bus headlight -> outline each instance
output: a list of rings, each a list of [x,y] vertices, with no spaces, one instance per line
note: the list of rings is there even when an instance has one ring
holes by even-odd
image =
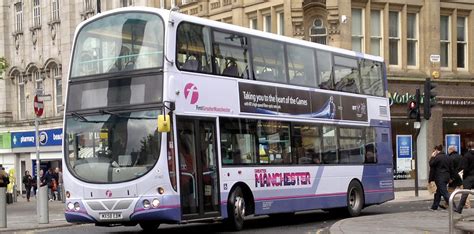
[[[74,209],[77,211],[81,210],[80,209],[80,204],[77,202],[75,202],[74,205]]]
[[[150,207],[150,201],[146,199],[144,200],[143,201],[143,206],[145,209],[149,209]]]
[[[160,204],[159,200],[156,198],[154,200],[153,198],[152,204],[153,208],[157,208]]]
[[[69,210],[73,210],[74,208],[74,204],[72,203],[68,203],[67,206]]]

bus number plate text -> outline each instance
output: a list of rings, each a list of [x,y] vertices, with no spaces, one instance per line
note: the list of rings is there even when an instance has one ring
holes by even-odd
[[[113,213],[100,213],[99,216],[100,214],[100,219],[103,220],[113,220],[122,219],[122,213],[118,213],[117,212]]]

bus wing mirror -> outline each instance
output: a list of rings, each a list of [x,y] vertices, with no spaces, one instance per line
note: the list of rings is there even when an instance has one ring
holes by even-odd
[[[158,132],[170,132],[171,128],[170,123],[170,116],[168,115],[159,115],[158,118]]]

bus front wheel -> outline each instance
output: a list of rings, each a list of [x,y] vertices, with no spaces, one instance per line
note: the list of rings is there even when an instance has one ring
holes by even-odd
[[[226,220],[230,228],[231,228],[238,231],[238,230],[242,230],[244,221],[244,218],[246,214],[246,206],[245,202],[244,195],[241,188],[240,187],[236,187],[232,192],[229,198],[228,205],[228,216],[227,220]]]
[[[159,229],[160,223],[154,222],[140,222],[139,224],[142,229],[146,232],[152,232],[157,231],[158,227]]]
[[[357,181],[353,180],[349,185],[348,191],[347,194],[347,212],[349,216],[354,217],[360,215],[361,211],[364,206],[364,195],[363,190],[361,184]]]

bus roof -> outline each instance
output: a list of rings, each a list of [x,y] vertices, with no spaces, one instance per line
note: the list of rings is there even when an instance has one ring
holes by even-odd
[[[77,28],[75,33],[86,24],[90,22],[111,14],[115,14],[120,12],[135,11],[141,11],[145,12],[156,13],[162,16],[164,21],[169,21],[173,15],[177,15],[182,20],[221,29],[227,31],[234,31],[240,33],[279,41],[299,45],[306,46],[327,51],[334,52],[351,56],[358,57],[380,62],[384,61],[382,57],[357,52],[340,48],[303,40],[262,31],[226,23],[184,14],[178,12],[165,9],[146,7],[125,7],[111,10],[94,16],[87,20],[80,23]]]

